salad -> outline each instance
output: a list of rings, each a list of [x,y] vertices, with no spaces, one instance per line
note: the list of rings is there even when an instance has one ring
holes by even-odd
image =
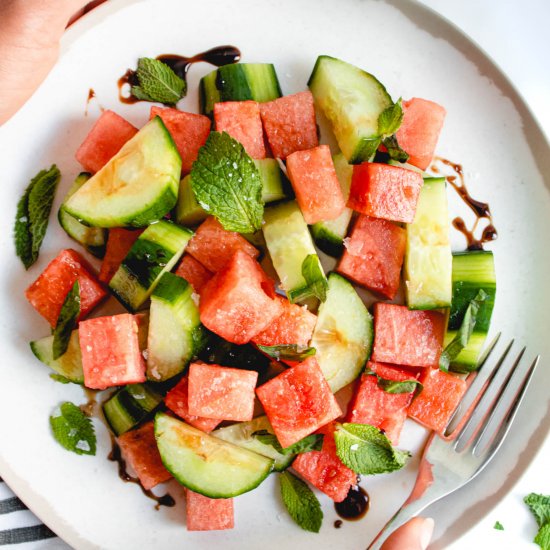
[[[47,321],[54,333],[30,343],[36,357],[55,371],[55,379],[102,392],[102,414],[123,455],[145,491],[173,478],[186,488],[187,530],[232,529],[234,498],[259,486],[270,474],[280,477],[281,498],[293,520],[306,530],[319,532],[323,515],[312,486],[339,504],[356,491],[357,477],[398,471],[410,455],[397,447],[406,417],[444,436],[446,427],[467,388],[466,375],[476,370],[489,328],[496,290],[493,254],[485,250],[451,252],[446,177],[429,174],[446,109],[429,99],[393,100],[378,78],[342,60],[324,55],[318,57],[304,92],[283,96],[274,65],[237,63],[220,66],[200,81],[200,115],[179,110],[174,105],[186,92],[185,82],[168,62],[141,58],[131,83],[133,98],[172,106],[152,106],[149,120],[139,130],[111,110],[104,111],[74,155],[83,169],[69,190],[57,215],[60,225],[82,250],[63,249],[26,291],[26,298]],[[34,177],[19,203],[15,228],[17,253],[27,268],[37,259],[60,174],[55,165]],[[94,426],[78,406],[65,402],[51,415],[50,424],[58,442],[77,454],[96,454]],[[316,117],[321,113],[328,119],[340,152],[320,142]],[[94,308],[112,294],[124,307],[124,313],[93,317]],[[103,260],[97,275],[85,258],[88,253]],[[341,398],[351,388],[351,401]]]

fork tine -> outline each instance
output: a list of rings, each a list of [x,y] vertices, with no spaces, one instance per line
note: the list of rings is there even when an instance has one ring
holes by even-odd
[[[539,362],[540,356],[537,356],[528,368],[527,372],[522,374],[519,368],[516,368],[512,379],[514,383],[510,383],[504,390],[493,410],[479,434],[473,448],[473,453],[477,456],[481,456],[484,452],[493,453],[497,451],[508,432]],[[519,385],[515,382],[520,378]]]

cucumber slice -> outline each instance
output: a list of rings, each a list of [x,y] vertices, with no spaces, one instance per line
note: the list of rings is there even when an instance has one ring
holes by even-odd
[[[84,384],[84,377],[82,367],[82,361],[78,330],[72,331],[67,350],[61,357],[56,360],[53,359],[53,336],[48,336],[36,341],[31,342],[30,346],[33,353],[38,359],[59,374],[63,376],[72,382],[80,384]]]
[[[262,230],[273,264],[281,283],[283,289],[291,302],[301,301],[313,295],[308,284],[302,274],[302,266],[305,259],[310,255],[314,255],[319,260],[307,225],[299,208],[295,201],[290,201],[265,209],[264,214],[264,223]],[[323,270],[319,261],[318,277],[325,279]]]
[[[214,430],[211,434],[213,436],[229,442],[235,445],[249,450],[274,460],[274,470],[278,472],[283,471],[290,466],[295,456],[291,454],[285,455],[276,451],[273,446],[264,444],[251,434],[258,431],[265,430],[273,434],[275,434],[267,416],[260,416],[251,421],[238,423],[225,427]]]
[[[102,406],[103,412],[106,419],[114,433],[118,436],[128,431],[138,425],[152,413],[162,401],[162,396],[155,392],[145,384],[132,384],[126,386],[118,391],[107,401]]]
[[[346,207],[340,216],[333,220],[319,222],[311,226],[310,229],[317,247],[327,254],[334,257],[338,257],[344,252],[343,240],[346,236],[353,211]],[[353,171],[353,166],[349,164],[343,154],[339,153],[333,157],[334,165],[344,198],[346,202],[349,196]]]
[[[199,90],[201,112],[207,115],[212,115],[214,104],[218,102],[253,100],[260,102],[265,102],[281,97],[282,93],[274,66],[270,64],[260,64],[241,63],[222,66],[201,79]]]
[[[107,230],[102,228],[86,226],[80,222],[66,211],[65,206],[66,201],[84,185],[90,179],[91,174],[84,172],[78,175],[69,190],[58,212],[58,220],[61,226],[70,237],[83,246],[93,255],[99,258],[104,257],[107,237]]]
[[[158,116],[149,122],[132,138],[119,151],[108,163],[66,201],[65,211],[87,225],[99,227],[122,227],[126,226],[143,227],[160,219],[174,207],[177,199],[181,168],[181,159],[174,141],[161,120]]]
[[[163,464],[176,480],[189,489],[210,498],[231,498],[252,490],[258,486],[269,474],[273,468],[273,460],[205,433],[163,413],[157,413],[155,420],[155,435]]]
[[[329,56],[323,55],[318,57],[308,84],[317,104],[323,111],[331,123],[336,138],[341,150],[350,163],[355,164],[367,161],[373,157],[381,142],[381,136],[378,131],[378,119],[381,113],[392,104],[391,98],[382,84],[372,75],[350,64]]]
[[[159,281],[151,297],[148,343],[147,378],[153,381],[165,381],[182,372],[197,352],[196,343],[201,340],[196,333],[202,330],[198,309],[192,298],[193,289],[185,279],[171,273],[165,273]]]
[[[328,278],[328,289],[326,301],[320,305],[316,324],[310,345],[316,348],[316,358],[332,391],[336,392],[351,382],[360,375],[371,353],[373,338],[373,327],[372,318],[365,305],[352,285],[343,277],[335,273],[331,273]]]
[[[148,227],[139,237],[134,244],[109,283],[109,287],[113,290],[116,296],[130,311],[135,312],[150,296],[163,274],[170,271],[182,255],[194,232],[164,220]]]
[[[407,239],[405,262],[405,274],[407,303],[409,308],[424,310],[450,307],[452,296],[452,254],[449,234],[450,226],[445,178],[425,178],[418,201],[414,222],[406,225]]]

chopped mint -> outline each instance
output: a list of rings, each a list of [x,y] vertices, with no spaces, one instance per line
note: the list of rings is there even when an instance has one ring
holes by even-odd
[[[358,474],[371,475],[390,472],[398,470],[404,466],[410,453],[393,448],[388,438],[376,427],[366,424],[345,423],[338,424],[334,435],[337,455],[346,466]]]
[[[535,517],[539,528],[550,522],[550,495],[545,495],[532,493],[524,498],[524,501],[528,506]]]
[[[265,430],[260,430],[251,434],[263,444],[272,446],[276,451],[284,455],[291,455],[303,453],[316,450],[317,451],[321,450],[324,436],[321,434],[312,434],[295,443],[288,447],[283,448],[275,435]]]
[[[378,117],[378,134],[381,136],[388,137],[394,135],[402,124],[404,113],[402,107],[402,99],[400,98],[397,102],[386,108]]]
[[[148,58],[139,58],[136,73],[136,75],[139,85],[131,87],[131,94],[138,99],[153,102],[159,102],[168,105],[173,105],[186,95],[187,89],[186,82],[178,76],[175,73],[168,65],[156,59]]]
[[[392,394],[411,393],[415,391],[422,391],[423,385],[418,380],[414,379],[399,381],[385,379],[379,376],[374,371],[368,370],[364,373],[368,375],[373,375],[377,377],[377,381],[378,387],[388,393]]]
[[[35,263],[38,258],[41,245],[45,236],[56,189],[60,178],[60,172],[55,164],[50,169],[40,171],[31,181],[18,203],[17,208],[14,230],[16,253],[23,263],[26,270]]]
[[[388,154],[391,159],[399,162],[404,163],[409,159],[409,154],[402,149],[399,145],[398,141],[395,135],[393,135],[386,138],[382,141],[383,145],[386,147]]]
[[[504,529],[503,525],[498,521],[496,521],[493,527],[495,530],[499,530],[503,531]]]
[[[53,380],[63,384],[68,384],[72,382],[71,380],[60,374],[56,373],[52,373],[48,376]]]
[[[534,542],[540,546],[541,550],[550,550],[550,523],[547,523],[541,527],[538,532],[533,542]]]
[[[55,438],[64,448],[77,454],[82,454],[95,455],[96,451],[96,438],[94,428],[92,422],[82,411],[79,407],[70,402],[64,402],[50,417],[50,424]]]
[[[289,345],[284,345],[270,346],[256,345],[260,350],[278,361],[282,360],[297,361],[301,362],[307,358],[315,355],[317,350],[313,347],[304,347],[294,344]]]
[[[244,233],[253,233],[261,228],[264,208],[261,196],[262,192],[262,183],[258,169],[241,144],[226,133],[211,132],[205,144],[199,151],[198,157],[191,169],[191,185],[197,200],[203,209],[215,216],[226,230]]]
[[[319,501],[313,492],[306,483],[287,471],[280,474],[281,494],[283,502],[293,520],[304,530],[318,533],[322,525],[323,515]]]
[[[68,293],[65,299],[60,312],[53,335],[53,359],[56,360],[62,356],[67,351],[72,331],[76,328],[77,320],[80,314],[80,286],[77,279]]]
[[[309,254],[304,260],[301,268],[302,274],[307,284],[310,295],[314,296],[322,302],[326,301],[328,287],[328,283],[321,266],[318,256],[315,254]]]

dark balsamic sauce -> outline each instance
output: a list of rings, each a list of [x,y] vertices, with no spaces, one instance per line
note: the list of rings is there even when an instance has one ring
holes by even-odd
[[[334,523],[334,528],[339,529],[340,529],[343,523],[342,520],[336,520]]]
[[[234,46],[228,45],[215,47],[190,57],[187,57],[174,54],[163,54],[156,57],[156,59],[170,66],[175,73],[185,81],[190,66],[195,63],[201,62],[205,62],[218,67],[230,64],[237,63],[241,57],[241,53],[239,49]],[[124,95],[123,90],[127,85],[134,86],[139,84],[135,70],[128,69],[124,75],[118,79],[119,99],[122,103],[131,104],[141,101],[130,94]]]
[[[146,490],[139,481],[139,479],[129,475],[126,469],[126,462],[122,456],[120,448],[112,436],[112,449],[108,456],[108,460],[118,463],[118,474],[121,481],[138,484],[144,495],[156,502],[155,509],[159,510],[161,506],[171,507],[175,506],[175,499],[168,493],[162,496],[157,496],[150,490]]]
[[[87,400],[86,404],[80,405],[80,408],[85,415],[89,417],[97,416],[98,403],[96,397],[98,392],[94,390],[87,388],[83,387]]]
[[[336,512],[342,519],[350,521],[355,521],[364,517],[368,511],[370,499],[368,493],[358,485],[351,487],[346,498],[341,502],[334,504]]]
[[[461,217],[457,217],[452,220],[453,227],[463,234],[467,242],[467,250],[483,250],[483,244],[496,240],[498,236],[497,230],[494,226],[489,204],[475,199],[470,195],[466,185],[462,165],[440,157],[436,157],[435,161],[443,164],[451,169],[455,175],[447,175],[446,179],[466,205],[471,209],[476,218],[471,230],[467,227],[465,222]],[[483,229],[480,237],[478,239],[475,235],[476,230],[481,219],[485,219],[489,222]],[[431,170],[436,173],[440,173],[441,171],[436,164],[431,166]]]

